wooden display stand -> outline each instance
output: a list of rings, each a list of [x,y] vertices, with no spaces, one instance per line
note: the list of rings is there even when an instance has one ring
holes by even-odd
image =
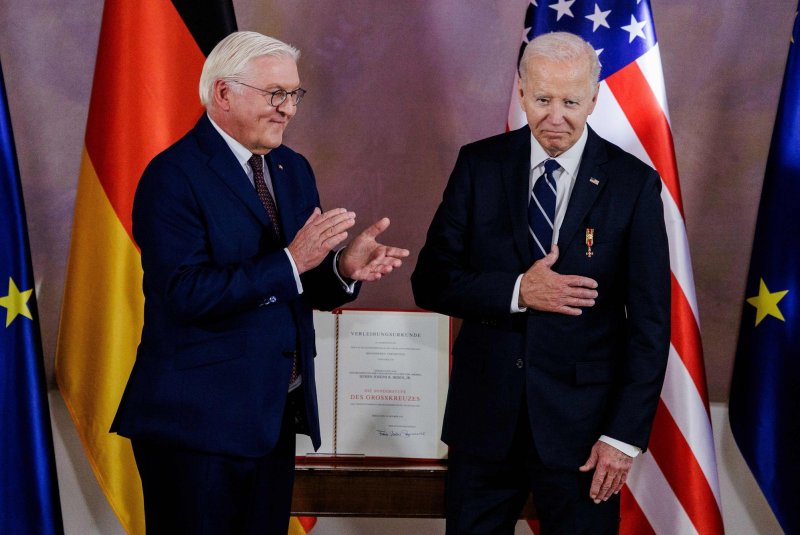
[[[309,454],[314,449],[307,437],[298,436],[298,444],[291,514],[299,516],[445,518],[446,448],[443,443],[400,450],[401,442],[382,444],[383,438],[376,440],[374,430],[385,425],[364,417],[378,411],[402,420],[402,429],[412,429],[417,435],[438,436],[446,392],[449,349],[453,339],[452,319],[432,313],[345,309],[332,314],[315,311],[317,388],[320,404],[320,421],[332,423],[329,429],[323,428],[321,454]],[[403,395],[424,397],[430,408],[419,409],[419,403],[397,403],[391,410],[376,400],[377,409],[363,410],[370,402],[369,394],[377,389],[399,390]],[[435,392],[424,391],[420,378],[435,378]],[[536,518],[530,498],[522,511],[521,518]],[[386,358],[394,359],[391,367],[405,373],[379,373],[379,368],[387,368]],[[376,358],[367,356],[384,354],[380,362]],[[424,416],[438,413],[432,421]],[[398,375],[402,377],[376,377],[379,375]],[[414,460],[421,456],[432,460]],[[357,422],[358,432],[351,429]],[[420,361],[420,355],[428,355]]]
[[[374,459],[346,460],[348,461],[305,459],[297,460],[291,514],[301,516],[401,517],[410,518],[445,518],[445,494],[446,462],[379,461]],[[521,519],[535,519],[535,511],[530,498],[522,511]]]

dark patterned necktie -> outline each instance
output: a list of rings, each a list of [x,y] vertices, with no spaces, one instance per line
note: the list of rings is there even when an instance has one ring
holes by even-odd
[[[281,229],[276,204],[268,188],[264,179],[263,166],[263,158],[259,155],[252,155],[248,162],[253,172],[254,184],[258,197],[265,209],[272,225],[275,236],[280,240],[281,238]]]
[[[548,254],[552,246],[557,188],[554,173],[561,166],[553,159],[547,159],[544,164],[545,170],[544,174],[537,179],[532,189],[528,208],[529,232],[534,261]]]
[[[263,158],[259,155],[252,155],[248,162],[253,172],[254,185],[259,199],[264,207],[271,222],[275,236],[278,240],[282,240],[280,223],[278,218],[277,207],[264,179],[263,166]],[[297,355],[296,351],[292,353],[292,367],[289,382],[290,390],[298,380],[300,375]]]

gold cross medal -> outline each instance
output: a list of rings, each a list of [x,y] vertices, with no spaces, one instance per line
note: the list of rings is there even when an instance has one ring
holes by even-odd
[[[585,241],[587,247],[586,256],[591,258],[594,255],[592,250],[594,235],[594,228],[586,228]]]

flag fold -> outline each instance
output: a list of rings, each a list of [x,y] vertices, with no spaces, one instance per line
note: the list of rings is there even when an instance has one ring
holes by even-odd
[[[55,464],[51,427],[32,268],[19,170],[15,150],[2,70],[0,66],[0,533],[34,533],[48,535],[63,533],[62,519]]]
[[[800,203],[800,59],[800,21],[795,13],[795,21],[762,190],[744,303],[729,403],[729,418],[734,439],[781,526],[787,534],[800,534],[800,462],[797,455],[800,436],[800,294],[800,236],[792,226],[793,215]]]

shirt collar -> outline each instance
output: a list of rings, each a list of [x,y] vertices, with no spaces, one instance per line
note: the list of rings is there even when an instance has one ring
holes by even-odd
[[[566,173],[571,177],[575,177],[579,167],[582,155],[588,139],[588,126],[584,125],[583,131],[581,135],[574,145],[555,159]],[[544,161],[550,157],[537,141],[531,133],[531,157],[530,168],[534,169],[541,166]]]
[[[247,173],[249,171],[249,166],[248,161],[253,154],[239,142],[228,134],[209,116],[208,117],[210,122],[221,136],[233,153],[237,160]]]

